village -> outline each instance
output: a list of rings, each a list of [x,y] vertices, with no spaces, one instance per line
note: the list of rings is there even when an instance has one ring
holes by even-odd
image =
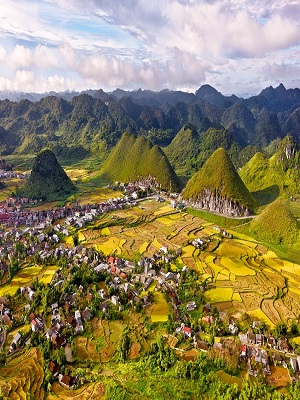
[[[280,326],[275,335],[261,321],[250,321],[247,327],[227,317],[226,312],[218,311],[215,306],[204,303],[204,292],[211,285],[209,281],[199,283],[197,274],[186,266],[176,273],[172,272],[170,265],[181,253],[180,249],[173,250],[164,245],[152,257],[131,261],[113,255],[107,256],[91,248],[87,248],[77,243],[71,246],[64,243],[64,238],[70,234],[70,228],[85,226],[105,212],[136,205],[136,195],[108,200],[98,204],[59,208],[41,211],[34,211],[23,207],[29,201],[10,199],[3,205],[2,224],[12,228],[0,230],[1,277],[9,281],[24,264],[48,266],[57,265],[57,271],[48,285],[36,280],[30,285],[18,288],[15,296],[0,297],[1,327],[1,350],[8,348],[3,358],[11,357],[25,346],[39,345],[52,350],[43,352],[52,379],[58,379],[61,385],[67,389],[77,387],[80,383],[79,377],[71,374],[72,369],[66,369],[66,365],[73,366],[74,336],[83,334],[87,323],[96,315],[108,320],[122,319],[124,309],[140,312],[153,304],[153,292],[161,292],[168,303],[172,306],[164,334],[171,348],[180,352],[193,348],[214,357],[227,359],[229,370],[237,371],[242,367],[251,375],[256,377],[262,374],[272,382],[271,365],[282,366],[288,382],[298,378],[300,369],[300,355],[296,353],[287,337],[287,326]],[[192,245],[198,249],[204,248],[210,239],[194,239]],[[20,327],[10,343],[6,343],[8,331]],[[29,331],[22,331],[22,326],[26,323],[31,325]],[[216,227],[221,236],[228,236],[227,232]],[[8,219],[3,218],[5,214],[9,215]]]

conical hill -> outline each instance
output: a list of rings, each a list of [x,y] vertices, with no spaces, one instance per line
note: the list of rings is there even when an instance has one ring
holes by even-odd
[[[233,164],[225,150],[220,148],[214,152],[204,164],[202,168],[188,181],[187,185],[182,194],[183,198],[187,200],[196,207],[206,209],[211,211],[233,216],[252,214],[255,208],[255,201],[239,176]]]
[[[199,151],[199,147],[200,139],[198,134],[195,128],[190,124],[186,124],[177,134],[170,144],[165,150],[169,160],[172,164],[176,170],[185,170],[187,166],[187,163],[191,159],[196,159],[198,155]]]
[[[49,149],[45,149],[40,152],[35,159],[30,176],[22,190],[22,194],[27,197],[37,199],[41,198],[45,200],[56,199],[66,196],[76,191],[76,188],[61,166],[58,162],[53,152]]]
[[[140,181],[144,178],[150,177],[155,178],[156,182],[163,188],[174,191],[179,191],[180,184],[177,176],[170,164],[166,156],[159,146],[153,144],[143,136],[137,138],[125,131],[120,140],[112,151],[100,172],[101,179],[110,182],[118,181],[123,182],[129,182]]]
[[[299,226],[297,220],[286,205],[280,200],[276,200],[264,209],[265,210],[250,223],[250,230],[258,239],[277,244],[291,244],[296,242],[299,237]]]

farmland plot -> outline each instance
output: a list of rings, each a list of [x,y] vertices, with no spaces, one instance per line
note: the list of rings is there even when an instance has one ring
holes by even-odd
[[[230,311],[234,314],[242,310],[251,312],[255,310],[272,323],[276,323],[280,318],[291,317],[300,313],[300,266],[295,264],[280,260],[274,252],[268,250],[252,238],[232,231],[234,239],[222,238],[217,235],[214,224],[208,223],[200,218],[176,211],[167,205],[152,200],[143,202],[137,207],[117,211],[101,217],[99,227],[103,231],[88,229],[82,230],[90,245],[95,245],[106,254],[114,253],[121,254],[133,259],[138,254],[149,257],[158,252],[163,245],[174,251],[181,247],[182,251],[178,264],[185,265],[198,272],[200,281],[209,278],[214,278],[215,288],[209,287],[205,293],[207,300],[219,306],[230,303]],[[205,237],[211,239],[207,247],[202,250],[195,249],[191,242],[196,237]],[[151,320],[167,319],[167,309],[161,315],[158,306],[159,300]],[[285,289],[285,295],[281,302],[274,302],[279,289],[285,288],[287,279],[288,285]],[[111,218],[116,214],[117,220]]]

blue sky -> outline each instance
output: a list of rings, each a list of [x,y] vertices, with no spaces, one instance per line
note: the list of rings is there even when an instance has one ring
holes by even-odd
[[[117,88],[135,90],[139,88],[155,90],[170,89],[194,91],[203,84],[210,84],[225,94],[257,94],[266,86],[276,86],[282,82],[287,88],[300,87],[300,0],[6,0],[0,1],[0,90],[36,92],[95,89],[101,88],[107,92]]]

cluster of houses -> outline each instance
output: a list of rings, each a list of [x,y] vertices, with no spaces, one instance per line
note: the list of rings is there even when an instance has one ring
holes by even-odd
[[[38,204],[38,200],[32,200],[25,198],[8,198],[0,207],[0,225],[3,225],[7,227],[19,227],[23,226],[30,227],[37,227],[44,228],[51,225],[56,221],[63,219],[65,219],[65,225],[73,225],[77,227],[82,227],[86,224],[92,221],[98,216],[102,214],[113,210],[122,209],[125,205],[132,206],[136,204],[135,199],[129,196],[110,199],[104,202],[93,204],[87,204],[83,205],[77,204],[69,207],[65,206],[52,209],[42,210],[42,211],[30,208],[25,208],[26,205],[34,205]]]
[[[66,260],[66,267],[87,265],[98,274],[104,274],[110,279],[106,279],[106,287],[98,290],[96,307],[108,315],[111,307],[120,310],[126,305],[146,307],[152,302],[149,295],[141,294],[148,291],[154,280],[158,289],[168,294],[174,308],[175,314],[180,325],[176,330],[176,334],[181,334],[184,338],[193,340],[193,347],[207,352],[211,346],[201,339],[200,332],[194,333],[191,327],[179,320],[179,307],[181,303],[176,292],[181,280],[181,274],[186,272],[187,266],[179,273],[162,270],[159,265],[171,263],[176,256],[180,256],[181,249],[171,253],[166,245],[150,258],[142,258],[136,263],[115,256],[102,257],[95,251],[81,246],[68,247],[59,241],[59,232],[67,236],[70,226],[81,227],[103,213],[122,208],[126,205],[135,205],[132,195],[122,198],[116,198],[97,204],[69,207],[63,207],[42,211],[35,211],[22,208],[22,199],[5,203],[0,210],[0,224],[14,227],[10,230],[0,229],[0,270],[7,272],[7,260],[17,255],[16,243],[24,243],[27,259],[37,253],[41,261],[53,257],[57,260],[64,256]],[[65,327],[69,328],[76,334],[81,334],[85,329],[85,325],[93,316],[90,305],[95,299],[88,286],[73,285],[72,292],[66,293],[58,302],[48,305],[51,310],[51,317],[48,326],[42,316],[33,312],[27,313],[32,332],[42,332],[47,340],[51,341],[55,350],[64,347],[67,362],[72,362],[72,356],[67,337],[62,333]],[[257,374],[259,364],[266,375],[270,373],[270,354],[274,364],[287,365],[285,353],[293,351],[287,339],[277,340],[273,337],[266,337],[262,334],[249,333],[245,335],[239,335],[240,345],[240,358],[246,362],[250,374]],[[70,389],[77,383],[77,378],[61,374],[57,365],[51,360],[49,369],[65,388]],[[13,322],[13,313],[9,308],[7,302],[0,300],[0,316],[3,325],[11,326]],[[21,289],[21,294],[27,298],[29,302],[25,307],[25,311],[29,311],[35,298],[35,290],[28,286]],[[61,270],[56,273],[50,285],[54,288],[63,286],[69,274],[63,274]],[[215,319],[211,312],[211,307],[208,303],[204,308],[202,323],[210,325],[215,324]],[[14,337],[10,345],[9,354],[17,350],[23,341],[19,331]],[[294,372],[300,371],[300,356],[292,355],[289,362]],[[231,335],[237,335],[238,328],[232,320],[227,328]],[[206,244],[206,240],[198,238],[193,241],[194,247],[201,248]],[[189,313],[197,308],[196,301],[190,301],[185,307]],[[78,307],[76,300],[80,294],[86,299],[84,308]],[[226,346],[226,342],[212,345],[221,352]],[[5,213],[9,215],[6,225],[1,218]],[[53,225],[53,221],[65,219],[65,223]],[[229,237],[229,233],[219,228],[219,232],[224,236]],[[53,229],[46,233],[44,228],[50,225]],[[19,230],[19,224],[27,227]]]

